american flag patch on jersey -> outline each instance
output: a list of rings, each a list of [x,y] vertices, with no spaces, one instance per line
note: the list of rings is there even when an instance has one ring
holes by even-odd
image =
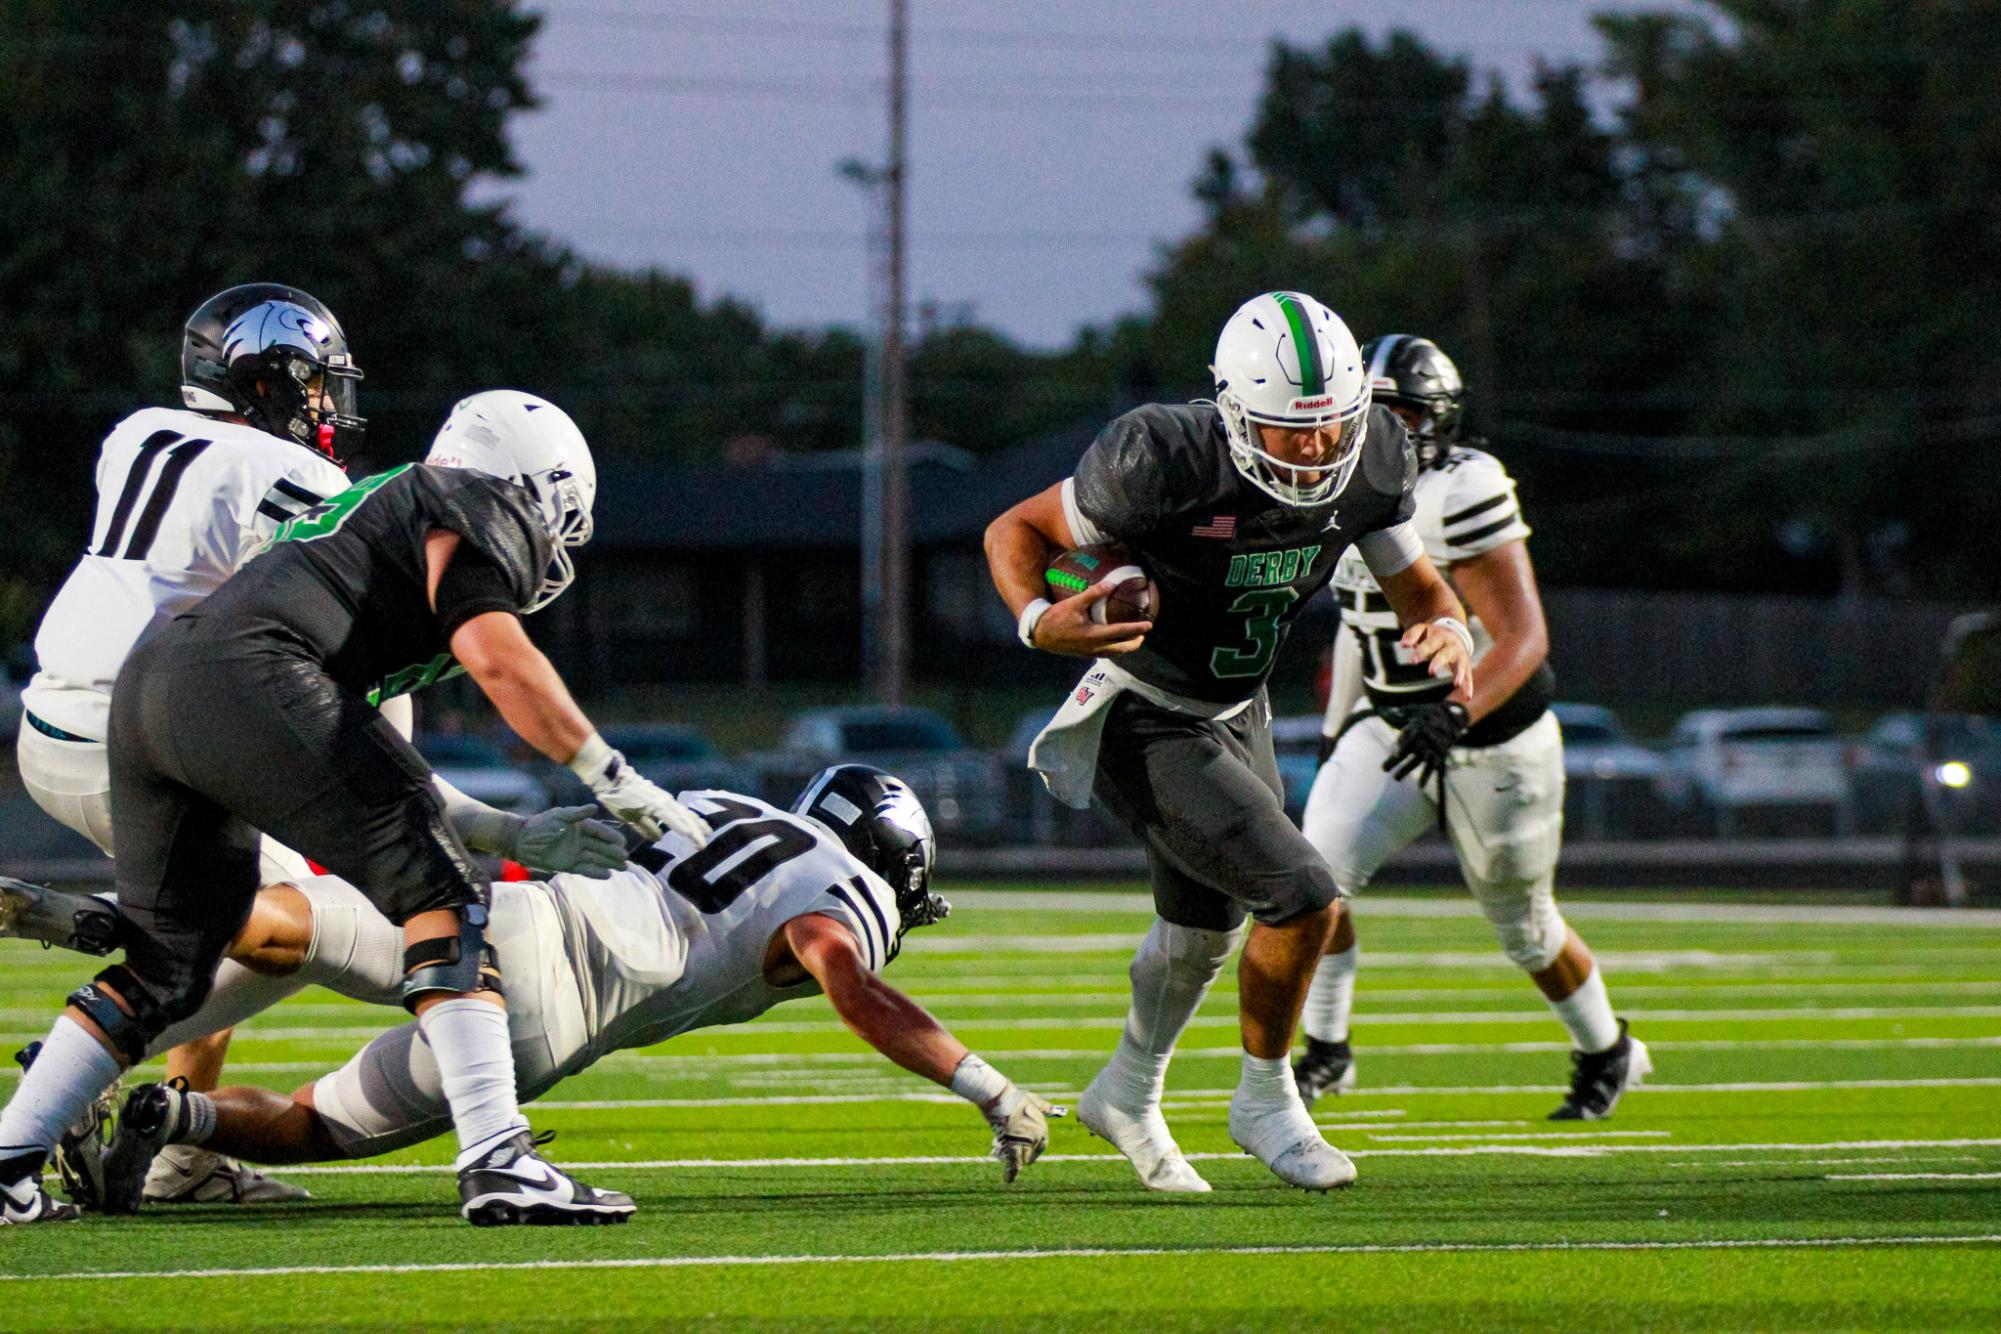
[[[1236,518],[1233,514],[1213,517],[1207,524],[1198,524],[1193,528],[1192,535],[1196,537],[1229,540],[1234,538],[1236,533]]]

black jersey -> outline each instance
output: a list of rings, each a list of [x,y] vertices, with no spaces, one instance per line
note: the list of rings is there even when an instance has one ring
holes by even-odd
[[[1343,489],[1318,506],[1290,507],[1261,490],[1239,472],[1231,457],[1220,412],[1211,405],[1146,405],[1109,423],[1083,455],[1073,477],[1078,512],[1103,533],[1140,554],[1161,589],[1161,611],[1141,649],[1118,659],[1119,665],[1147,684],[1207,702],[1225,704],[1251,698],[1264,683],[1293,620],[1309,598],[1327,583],[1341,554],[1357,537],[1402,523],[1413,515],[1416,460],[1401,423],[1386,408],[1371,409],[1361,458]]]
[[[468,470],[412,463],[368,478],[280,525],[266,550],[189,614],[204,637],[273,645],[314,658],[339,683],[377,702],[421,687],[460,671],[449,650],[449,637],[470,615],[487,610],[523,611],[535,599],[552,555],[550,540],[530,494],[517,483]],[[425,546],[430,533],[441,529],[458,533],[462,542],[446,575],[478,569],[480,592],[456,596],[448,612],[441,584],[438,609],[432,608]]]

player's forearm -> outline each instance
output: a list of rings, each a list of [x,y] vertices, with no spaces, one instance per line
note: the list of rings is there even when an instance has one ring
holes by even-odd
[[[469,673],[511,729],[539,752],[560,763],[569,763],[595,731],[546,657],[529,645],[504,662],[483,663],[477,668],[467,663]]]
[[[1044,572],[1053,547],[1038,530],[1015,510],[1010,510],[995,520],[986,530],[984,546],[991,579],[1012,616],[1018,617],[1024,608],[1037,599],[1045,596]]]
[[[1468,707],[1469,718],[1476,722],[1490,714],[1510,698],[1528,681],[1547,656],[1547,633],[1538,628],[1497,640],[1478,664],[1475,689]]]
[[[967,1048],[913,1000],[871,975],[866,974],[828,989],[829,999],[850,1030],[898,1066],[949,1088],[956,1068],[969,1052]]]
[[[1464,622],[1465,614],[1462,604],[1447,582],[1431,570],[1428,578],[1392,576],[1379,581],[1383,592],[1400,625],[1407,628],[1415,624],[1449,618]]]

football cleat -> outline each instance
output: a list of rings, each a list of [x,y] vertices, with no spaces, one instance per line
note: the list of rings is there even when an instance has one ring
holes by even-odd
[[[61,947],[92,955],[105,956],[118,947],[123,922],[113,901],[93,895],[73,894],[0,875],[0,936],[34,940],[48,947]]]
[[[100,1209],[104,1189],[103,1158],[111,1133],[112,1111],[121,1081],[114,1080],[111,1086],[93,1100],[82,1116],[59,1137],[52,1155],[52,1160],[69,1201],[87,1210]],[[41,1052],[42,1043],[37,1040],[15,1053],[15,1059],[25,1073]]]
[[[110,1214],[133,1214],[139,1210],[154,1157],[186,1130],[189,1117],[184,1080],[176,1079],[165,1084],[155,1083],[138,1086],[129,1094],[117,1122],[116,1130],[103,1158],[104,1184],[100,1211]]]
[[[1107,1069],[1097,1075],[1079,1098],[1075,1111],[1079,1122],[1092,1134],[1110,1143],[1126,1157],[1147,1189],[1167,1193],[1205,1193],[1213,1189],[1183,1157],[1156,1104],[1139,1110],[1119,1106],[1113,1101]]]
[[[313,1198],[305,1188],[267,1176],[262,1172],[231,1157],[188,1144],[164,1146],[152,1164],[144,1181],[143,1198],[147,1204],[219,1203],[224,1204],[262,1204],[299,1202]]]
[[[55,1200],[42,1187],[40,1180],[43,1156],[38,1148],[0,1161],[0,1226],[77,1221],[79,1210],[73,1205]]]
[[[475,1226],[533,1225],[598,1225],[626,1223],[636,1211],[633,1200],[625,1194],[595,1189],[561,1172],[541,1158],[527,1130],[520,1131],[499,1143],[457,1174],[464,1217]]]
[[[1564,1101],[1547,1119],[1558,1121],[1605,1119],[1611,1115],[1625,1091],[1641,1084],[1643,1077],[1653,1071],[1649,1053],[1644,1043],[1630,1036],[1626,1019],[1619,1019],[1619,1040],[1611,1048],[1599,1053],[1571,1052],[1573,1070],[1570,1089]]]
[[[1342,1094],[1356,1087],[1356,1070],[1349,1041],[1327,1042],[1308,1037],[1306,1053],[1294,1063],[1293,1072],[1296,1086],[1303,1104],[1310,1107],[1322,1093]]]
[[[1231,1140],[1247,1153],[1261,1161],[1282,1180],[1300,1189],[1323,1192],[1352,1184],[1358,1173],[1350,1158],[1326,1142],[1298,1098],[1257,1104],[1246,1099],[1241,1084],[1231,1100],[1228,1123]]]

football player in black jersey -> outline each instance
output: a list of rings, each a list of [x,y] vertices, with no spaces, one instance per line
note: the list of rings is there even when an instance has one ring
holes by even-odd
[[[1323,1190],[1353,1181],[1354,1165],[1319,1136],[1284,1064],[1308,984],[1337,914],[1335,878],[1283,811],[1264,686],[1280,644],[1305,600],[1324,586],[1348,545],[1358,544],[1403,621],[1405,650],[1441,677],[1470,689],[1470,639],[1458,601],[1424,556],[1410,527],[1416,464],[1400,423],[1372,402],[1358,347],[1339,317],[1308,295],[1276,291],[1246,302],[1224,327],[1215,352],[1215,401],[1142,407],[1113,421],[1084,454],[1072,478],[1012,507],[985,534],[991,574],[1030,648],[1097,659],[1032,750],[1030,762],[1064,802],[1082,807],[1094,795],[1145,844],[1159,916],[1130,967],[1135,999],[1115,1055],[1079,1100],[1079,1120],[1122,1150],[1151,1190],[1208,1190],[1176,1146],[1158,1109],[1170,1052],[1233,946],[1247,913],[1255,918],[1239,967],[1244,1066],[1228,1119],[1233,1140],[1292,1185]],[[1050,605],[1043,574],[1052,552],[1110,540],[1136,551],[1161,589],[1156,621],[1098,625],[1089,612],[1107,584]]]
[[[634,1211],[630,1198],[577,1183],[538,1158],[520,1113],[500,980],[485,949],[486,887],[445,814],[426,763],[376,707],[378,702],[464,670],[523,739],[577,771],[611,813],[651,837],[673,828],[702,843],[708,827],[668,795],[632,772],[583,716],[547,659],[529,642],[519,618],[548,604],[574,577],[569,551],[589,538],[595,471],[582,435],[555,405],[515,391],[491,391],[460,402],[424,462],[381,473],[285,521],[264,553],[202,603],[144,637],[123,665],[113,696],[108,739],[118,835],[117,883],[126,958],[75,993],[0,1118],[0,1222],[35,1222],[75,1216],[51,1205],[38,1181],[48,1151],[75,1117],[168,1026],[201,1005],[221,952],[248,912],[256,891],[259,829],[361,887],[405,933],[404,998],[436,1055],[460,1142],[459,1181],[464,1215],[476,1224],[622,1222]],[[119,1138],[151,1152],[181,1128],[138,1124],[129,1099]],[[142,1180],[111,1157],[104,1163],[107,1182],[125,1182],[130,1192],[101,1202],[110,1213],[136,1209]]]
[[[1610,1114],[1624,1092],[1652,1068],[1646,1047],[1617,1019],[1590,951],[1555,907],[1553,888],[1563,814],[1564,764],[1547,658],[1548,636],[1513,481],[1496,457],[1462,440],[1463,382],[1452,360],[1430,340],[1392,333],[1362,348],[1376,401],[1395,412],[1411,434],[1420,464],[1414,521],[1423,547],[1464,597],[1476,643],[1479,690],[1462,696],[1396,652],[1400,626],[1369,570],[1351,556],[1342,559],[1333,579],[1342,614],[1318,777],[1306,804],[1303,831],[1326,858],[1345,897],[1357,893],[1392,854],[1444,821],[1467,883],[1510,959],[1529,974],[1573,1039],[1571,1089],[1552,1119],[1598,1119]],[[1357,952],[1351,912],[1343,914],[1309,993],[1303,1021],[1309,1045],[1294,1070],[1303,1099],[1354,1087],[1355,1068],[1348,1036]],[[1416,752],[1404,761],[1386,764],[1400,745]]]

